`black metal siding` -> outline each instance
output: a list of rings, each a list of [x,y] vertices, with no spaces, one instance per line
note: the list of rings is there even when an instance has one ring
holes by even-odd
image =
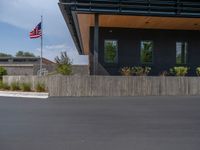
[[[178,16],[191,17],[195,17],[200,16],[200,2],[197,0],[72,0],[67,4],[71,6],[71,10],[76,11],[88,13],[88,12],[93,13],[104,13],[129,14],[134,15],[132,14],[144,15],[148,15],[169,16]]]
[[[152,65],[146,65],[152,67],[152,75],[159,75],[159,73],[165,70],[170,70],[168,69],[176,65],[176,42],[183,41],[188,42],[188,61],[187,66],[191,68],[190,75],[194,75],[195,73],[194,69],[198,66],[200,66],[200,31],[192,31],[162,30],[140,29],[136,29],[114,28],[100,28],[99,39],[99,62],[107,72],[111,75],[118,75],[121,67],[126,66],[145,66],[140,63],[140,42],[143,40],[151,40],[154,42],[153,63]],[[111,39],[118,40],[118,52],[119,60],[118,64],[113,65],[104,63],[104,39]],[[91,52],[93,49],[93,28],[91,28],[91,32],[90,37],[91,37],[90,42]],[[104,74],[103,72],[98,74]]]

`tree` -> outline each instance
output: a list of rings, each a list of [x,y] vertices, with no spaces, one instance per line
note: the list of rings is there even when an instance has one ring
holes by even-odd
[[[16,57],[20,57],[23,56],[23,51],[19,51],[16,53]]]
[[[16,53],[16,57],[36,57],[33,53],[27,52],[19,51]]]
[[[106,43],[105,48],[105,61],[108,63],[115,63],[116,62],[117,52],[117,44],[109,41],[109,42]]]
[[[58,55],[55,59],[57,66],[56,71],[57,69],[57,72],[63,75],[68,75],[72,74],[72,62],[68,56],[66,52],[61,52],[61,54],[59,58]]]
[[[150,41],[145,41],[141,44],[144,44],[142,46],[141,57],[142,63],[151,63],[151,62],[153,58],[152,49],[153,51],[153,43]]]
[[[5,68],[1,67],[0,68],[0,80],[2,80],[3,76],[6,75],[7,75],[7,70]]]
[[[4,53],[0,53],[0,57],[12,57],[12,55]]]

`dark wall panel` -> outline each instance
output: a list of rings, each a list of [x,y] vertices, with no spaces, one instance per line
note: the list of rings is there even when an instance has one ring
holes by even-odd
[[[140,41],[145,40],[152,40],[154,43],[153,64],[149,65],[152,69],[151,75],[159,75],[160,72],[167,70],[172,67],[176,66],[176,42],[182,42],[180,41],[188,42],[188,61],[187,66],[191,67],[190,75],[194,75],[195,73],[194,69],[198,66],[200,66],[200,31],[191,31],[161,30],[139,29],[112,28],[100,28],[99,48],[99,62],[104,69],[111,75],[118,75],[121,67],[126,66],[145,66],[140,63]],[[104,40],[107,39],[118,40],[118,64],[108,64],[104,63]],[[93,49],[93,28],[91,28],[90,41],[90,46],[91,52]],[[98,74],[104,74],[103,72]]]

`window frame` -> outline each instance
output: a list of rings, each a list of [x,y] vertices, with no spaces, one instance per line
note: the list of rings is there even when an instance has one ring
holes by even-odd
[[[115,65],[119,63],[119,51],[117,50],[119,50],[118,46],[119,46],[118,40],[116,39],[104,39],[104,45],[103,56],[103,60],[104,64],[109,64],[107,65],[111,64],[109,65]],[[117,62],[107,62],[105,58],[105,51],[106,45],[106,41],[115,41],[117,45],[116,52],[116,58],[117,56],[116,61]]]
[[[153,65],[154,63],[154,41],[152,40],[140,40],[140,51],[139,55],[140,59],[139,57],[140,61],[140,64],[145,65]],[[152,47],[152,61],[150,62],[142,62],[141,56],[142,52],[142,42],[152,42],[153,46]]]
[[[188,41],[177,41],[175,47],[176,45],[175,57],[175,61],[176,65],[187,65],[188,63],[188,44],[189,46]],[[181,51],[181,63],[179,63],[181,64],[177,63],[177,44],[180,43],[184,44],[182,43],[186,44],[186,50],[184,58],[185,56],[185,62],[182,62],[183,61],[182,58],[182,49]]]

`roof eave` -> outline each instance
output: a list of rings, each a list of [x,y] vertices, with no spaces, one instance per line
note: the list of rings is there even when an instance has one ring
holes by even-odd
[[[71,11],[66,9],[66,8],[70,6],[63,5],[63,4],[59,2],[58,4],[62,14],[66,23],[71,34],[73,40],[77,49],[79,54],[82,55],[84,55],[82,46],[81,42],[82,43],[78,37],[78,34],[76,29],[73,28],[76,26],[75,23],[73,16],[71,13]],[[69,14],[71,15],[68,15]]]

